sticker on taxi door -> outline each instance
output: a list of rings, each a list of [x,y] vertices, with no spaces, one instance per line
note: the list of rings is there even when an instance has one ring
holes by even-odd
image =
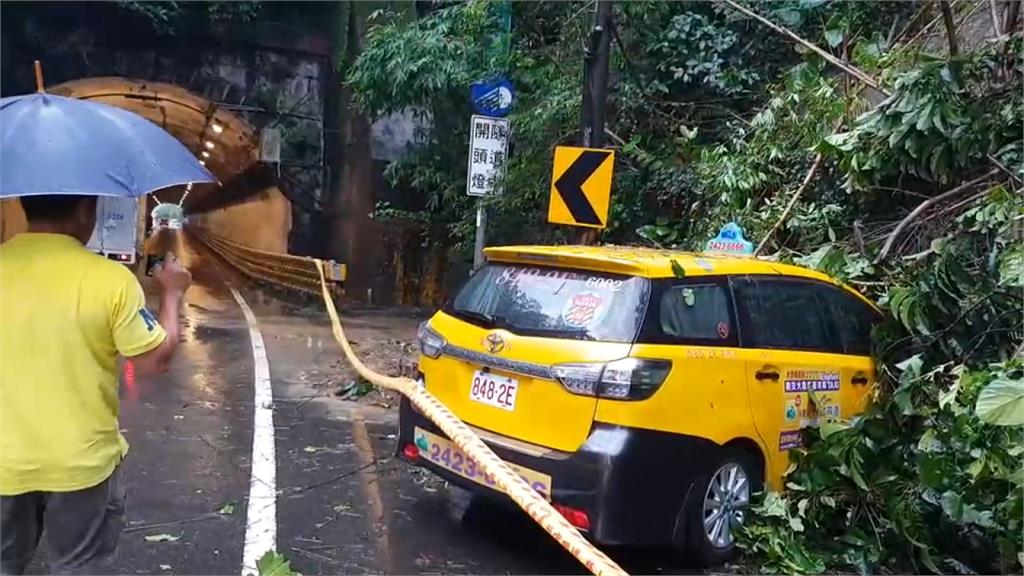
[[[799,445],[799,434],[793,435],[788,433],[818,424],[820,416],[827,420],[839,419],[841,413],[840,390],[840,375],[837,371],[806,369],[786,370],[784,382],[784,393],[782,411],[782,432],[779,449],[784,451]]]

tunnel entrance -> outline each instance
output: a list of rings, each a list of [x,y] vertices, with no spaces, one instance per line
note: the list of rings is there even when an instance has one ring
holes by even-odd
[[[126,109],[152,121],[182,142],[218,179],[218,184],[171,187],[147,198],[145,212],[147,217],[159,202],[181,204],[190,224],[204,228],[211,233],[237,243],[266,251],[286,253],[291,225],[291,204],[279,188],[274,170],[259,161],[260,136],[246,120],[205,98],[173,84],[117,77],[96,77],[70,81],[50,87],[46,91],[58,95],[96,101]],[[24,217],[17,202],[4,201],[0,218],[0,240],[4,240],[24,229]]]

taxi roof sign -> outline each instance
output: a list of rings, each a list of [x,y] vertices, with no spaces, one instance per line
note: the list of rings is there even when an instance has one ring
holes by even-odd
[[[709,240],[705,246],[705,252],[712,253],[722,253],[744,255],[752,255],[754,250],[753,244],[745,239],[741,228],[736,222],[730,222],[723,226],[716,237]]]

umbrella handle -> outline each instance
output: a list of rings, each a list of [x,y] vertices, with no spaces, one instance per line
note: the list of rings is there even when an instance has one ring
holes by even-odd
[[[45,92],[43,80],[42,68],[39,60],[34,60],[34,66],[35,76],[37,87],[37,92],[41,93]]]

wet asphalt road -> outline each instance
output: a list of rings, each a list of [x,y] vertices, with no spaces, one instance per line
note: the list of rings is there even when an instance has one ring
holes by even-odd
[[[197,281],[187,296],[183,342],[169,375],[121,384],[121,426],[132,448],[125,465],[129,497],[126,529],[121,541],[117,572],[124,574],[240,574],[252,448],[253,358],[245,318],[227,290],[226,281],[237,286],[256,315],[267,349],[273,388],[277,479],[277,548],[302,574],[562,574],[585,573],[574,560],[518,510],[480,500],[394,458],[395,411],[340,400],[315,386],[321,369],[340,354],[319,307],[284,304],[226,274],[211,256],[191,251],[186,259]],[[663,552],[611,550],[611,555],[632,573],[693,573]],[[367,314],[348,317],[348,322],[386,329],[387,317]],[[45,550],[41,550],[29,573],[44,573]]]

